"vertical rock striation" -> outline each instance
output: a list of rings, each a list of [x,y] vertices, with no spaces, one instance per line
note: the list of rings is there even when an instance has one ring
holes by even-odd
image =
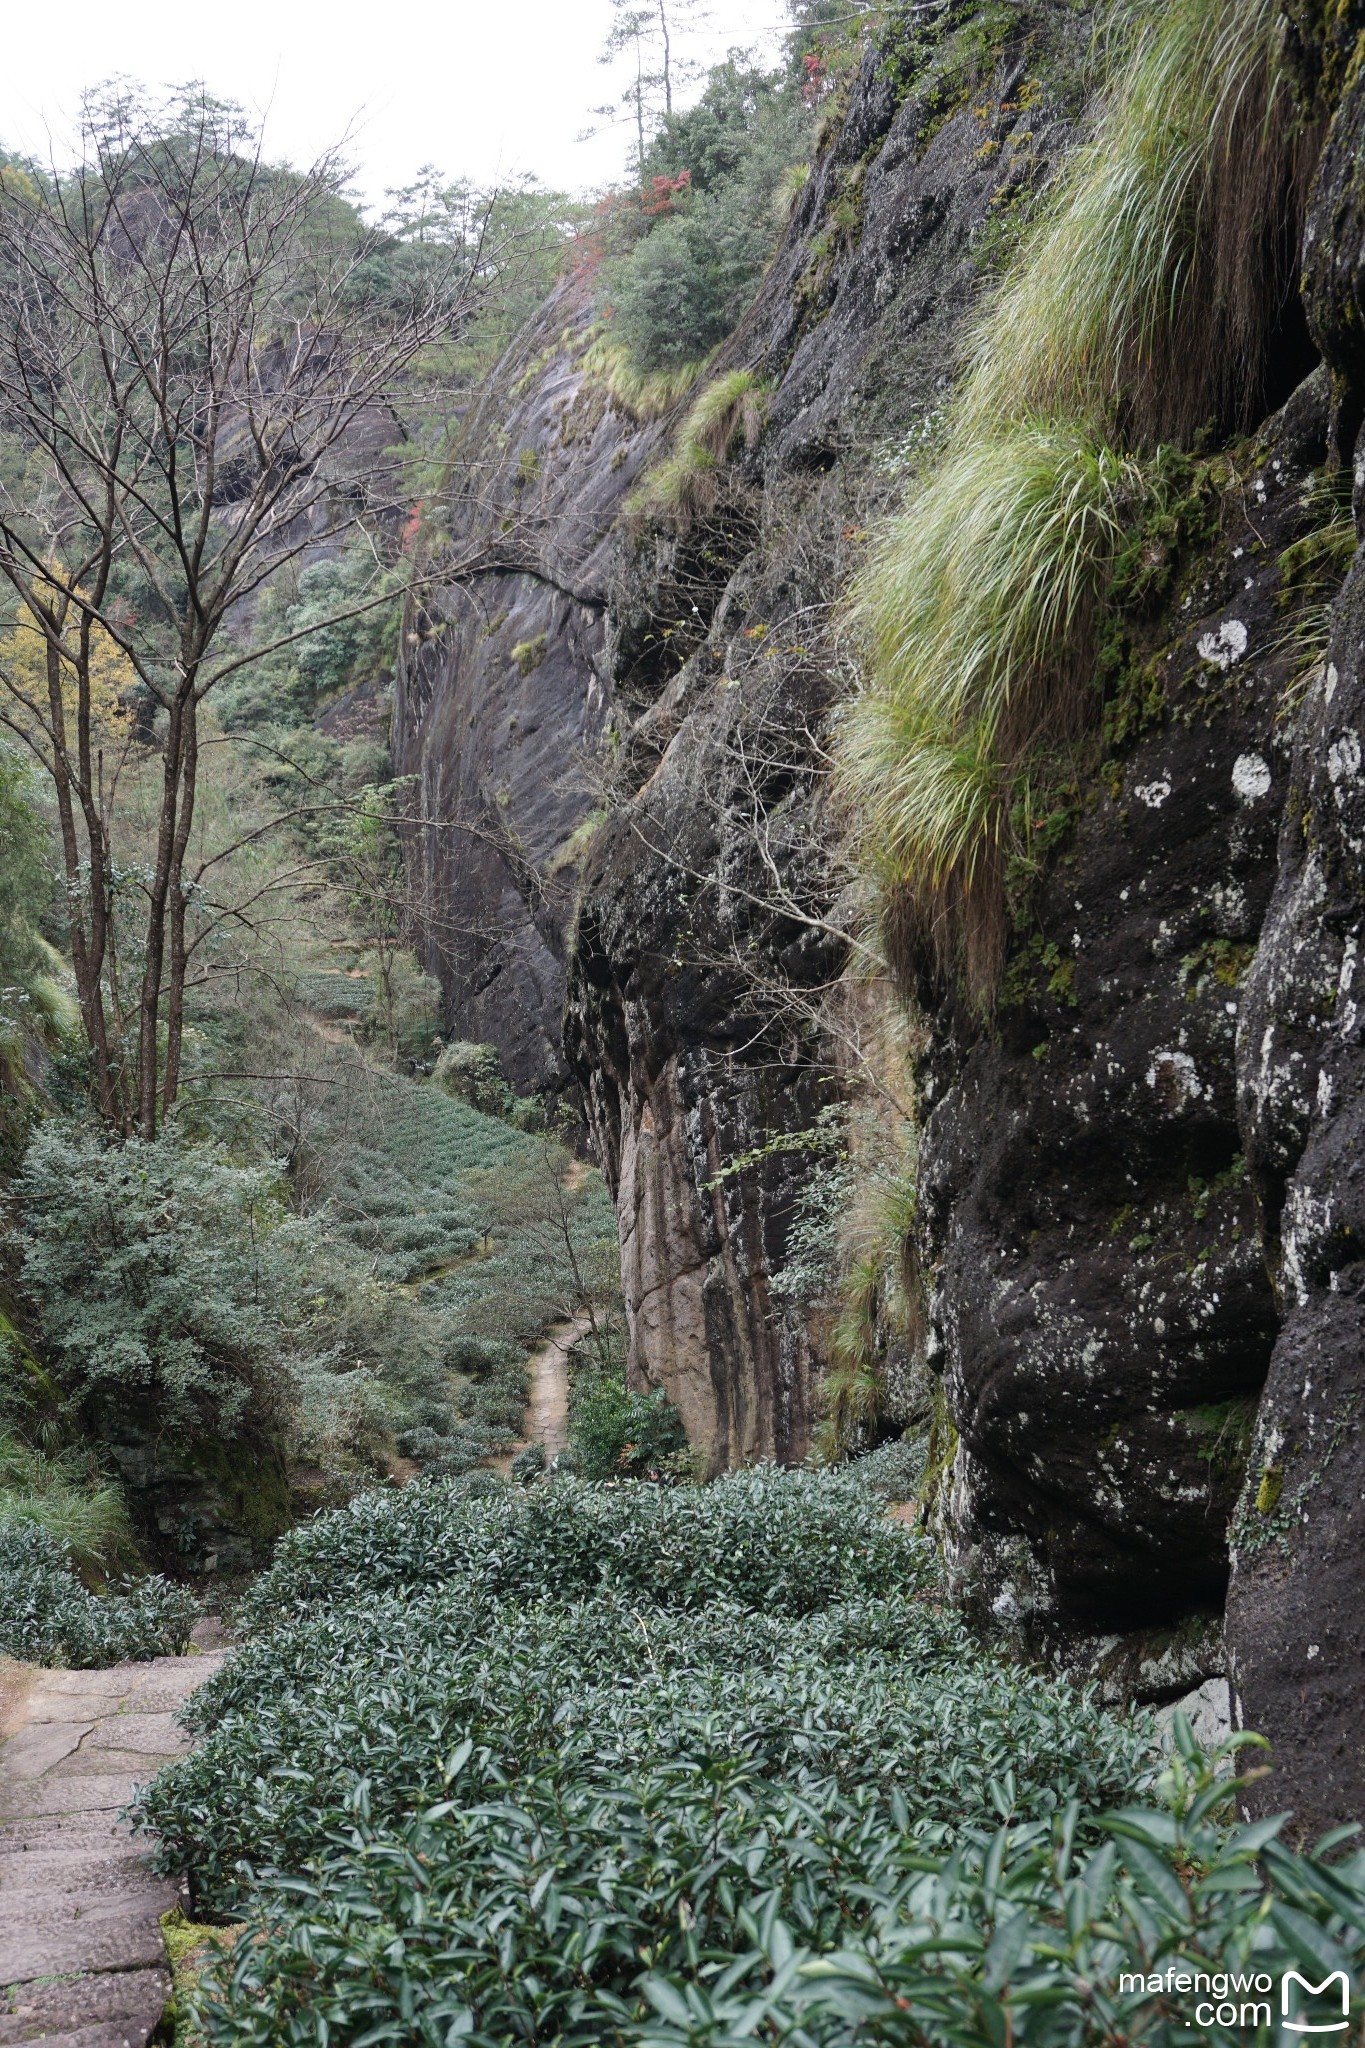
[[[428,967],[441,981],[448,1022],[457,1036],[496,1044],[509,1079],[523,1092],[561,1087],[564,1077],[560,1035],[566,936],[579,848],[574,836],[599,800],[598,766],[613,719],[612,693],[604,662],[606,579],[615,518],[659,431],[639,422],[584,370],[593,318],[589,277],[566,280],[510,348],[478,395],[451,462],[460,484],[442,511],[453,574],[406,618],[396,680],[393,740],[396,773],[417,776],[425,829],[413,835],[410,866]]]

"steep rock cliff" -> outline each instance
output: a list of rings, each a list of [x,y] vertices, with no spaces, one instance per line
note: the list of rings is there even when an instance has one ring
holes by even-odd
[[[1302,621],[1333,598],[1343,569],[1340,499],[1331,468],[1365,411],[1355,88],[1337,117],[1310,223],[1310,312],[1328,367],[1313,374],[1293,318],[1271,380],[1274,417],[1220,456],[1186,460],[1173,515],[1144,536],[1105,625],[1105,712],[1076,785],[1058,795],[1057,854],[1019,895],[1000,1003],[983,1019],[910,953],[900,963],[922,1018],[920,1211],[914,1251],[927,1293],[927,1351],[954,1435],[944,1521],[965,1593],[1030,1648],[1051,1647],[1129,1696],[1169,1700],[1229,1669],[1221,1625],[1234,1529],[1230,1631],[1241,1714],[1281,1745],[1272,1799],[1328,1820],[1365,1804],[1358,1722],[1360,1567],[1357,964],[1362,603],[1357,569],[1338,603],[1329,659],[1315,670]],[[480,407],[485,443],[511,400],[494,518],[462,514],[485,540],[507,520],[523,442],[539,449],[544,546],[579,599],[520,580],[518,623],[480,638],[471,625],[408,655],[410,753],[430,787],[476,788],[506,754],[510,648],[545,630],[541,713],[577,746],[608,732],[603,822],[583,852],[562,1039],[617,1201],[634,1378],[669,1390],[714,1464],[805,1452],[816,1395],[811,1334],[772,1288],[809,1156],[792,1146],[840,1080],[823,999],[847,968],[848,897],[825,795],[827,713],[845,686],[827,615],[869,520],[899,497],[934,438],[981,287],[1083,116],[1088,19],[1062,7],[1016,12],[1003,43],[964,5],[913,53],[869,52],[838,127],[821,150],[758,301],[710,371],[746,368],[767,387],[767,429],[700,522],[620,518],[603,480],[642,473],[677,421],[643,429],[607,408],[583,446],[554,427],[556,403],[579,373],[553,309]],[[527,981],[543,947],[539,1002],[556,989],[566,913],[507,882],[508,921],[536,931],[481,955]],[[514,817],[552,804],[536,844],[553,848],[589,810],[591,778],[561,749],[546,791],[512,795]],[[458,1016],[520,1058],[507,995],[446,968]],[[1291,9],[1312,92],[1340,92],[1345,62],[1323,58],[1317,12]],[[484,870],[451,862],[436,883],[445,906],[470,901]],[[536,1054],[546,1072],[558,1056],[545,999]]]
[[[922,1090],[929,1103],[922,1157],[922,1256],[932,1282],[931,1345],[959,1436],[952,1507],[965,1581],[1033,1639],[1142,1633],[1143,1688],[1158,1699],[1225,1668],[1219,1634],[1197,1626],[1221,1613],[1227,1574],[1226,1533],[1278,1324],[1239,1127],[1234,1051],[1245,978],[1275,882],[1276,829],[1290,786],[1284,705],[1300,659],[1285,632],[1286,579],[1316,518],[1311,476],[1326,450],[1327,381],[1313,377],[1255,443],[1194,472],[1188,510],[1200,539],[1154,536],[1143,557],[1161,592],[1125,618],[1124,665],[1103,738],[1115,751],[1075,794],[1078,817],[1018,928],[991,1030],[940,1004]]]
[[[1261,1795],[1265,1807],[1293,1805],[1305,1830],[1357,1815],[1365,1808],[1365,1414],[1365,1012],[1360,981],[1365,904],[1365,561],[1358,553],[1332,613],[1330,638],[1294,726],[1275,887],[1239,1020],[1237,1071],[1245,1146],[1261,1214],[1265,1252],[1282,1319],[1261,1403],[1244,1494],[1233,1529],[1228,1634],[1241,1719],[1275,1735],[1277,1769]],[[1358,79],[1337,110],[1319,168],[1305,234],[1305,291],[1309,315],[1332,375],[1334,439],[1345,454],[1365,417],[1365,83]],[[1365,436],[1354,447],[1356,533],[1365,509]]]
[[[523,1092],[563,1085],[561,1036],[566,928],[572,904],[577,832],[598,801],[598,764],[613,724],[613,693],[604,662],[606,582],[615,518],[660,429],[640,422],[583,368],[593,322],[591,279],[581,273],[565,282],[516,340],[481,391],[450,458],[457,485],[441,509],[448,578],[409,611],[397,668],[393,730],[395,772],[418,777],[424,829],[412,834],[410,870],[429,968],[441,981],[448,1023],[457,1036],[497,1045],[509,1080]]]
[[[845,957],[820,848],[836,828],[822,817],[823,719],[838,685],[827,619],[866,516],[885,498],[894,469],[882,455],[888,439],[912,450],[932,441],[963,333],[1002,235],[1069,136],[1085,24],[1063,10],[1021,13],[1004,47],[983,44],[975,11],[962,8],[904,85],[894,48],[867,53],[839,131],[818,158],[777,261],[717,370],[740,365],[761,375],[772,392],[766,435],[738,501],[716,521],[708,631],[635,722],[625,755],[641,786],[621,801],[587,857],[564,1033],[618,1204],[633,1375],[668,1391],[716,1466],[751,1457],[800,1458],[811,1440],[812,1366],[809,1332],[771,1293],[805,1164],[771,1137],[809,1124],[829,1089],[814,1012]],[[612,582],[615,611],[631,620],[668,615],[657,581],[670,548],[625,534]]]

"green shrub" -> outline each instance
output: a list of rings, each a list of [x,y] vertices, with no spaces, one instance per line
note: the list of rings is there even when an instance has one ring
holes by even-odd
[[[1289,1853],[1258,1828],[1185,1828],[1159,1805],[1114,1816],[1101,1846],[1075,1832],[1075,1806],[1054,1820],[962,1827],[951,1853],[924,1843],[905,1797],[855,1803],[828,1786],[775,1789],[745,1759],[679,1758],[614,1787],[605,1780],[566,1793],[550,1778],[508,1781],[481,1752],[466,1762],[462,1744],[430,1812],[387,1830],[348,1813],[310,1871],[253,1916],[202,2017],[209,2042],[230,2048],[244,2044],[499,2043],[550,2038],[568,2048],[697,2048],[764,2039],[815,2048],[874,2041],[914,2048],[979,2048],[1012,2041],[1038,2048],[1170,2048],[1189,2039],[1199,1995],[1119,1990],[1121,1974],[1197,1970],[1221,1986],[1228,1970],[1268,1975],[1275,1994],[1285,1969],[1307,1970],[1311,1983],[1362,1960],[1365,1858],[1342,1865]],[[1197,2036],[1215,2048],[1272,2043],[1277,2031],[1211,2022]]]
[[[914,1501],[919,1495],[927,1460],[927,1440],[922,1429],[905,1433],[858,1458],[845,1468],[849,1479],[865,1488],[879,1501],[898,1504]]]
[[[183,1653],[200,1608],[189,1591],[158,1577],[123,1583],[101,1596],[88,1591],[75,1576],[70,1546],[33,1520],[0,1521],[0,1653],[31,1663],[89,1668]]]
[[[612,340],[623,349],[636,372],[647,376],[688,371],[733,330],[752,297],[779,230],[774,196],[793,163],[809,153],[815,122],[794,80],[740,66],[733,58],[714,68],[696,105],[666,117],[641,169],[641,193],[659,195],[625,217],[637,240],[605,267]]]
[[[236,678],[229,679],[215,697],[224,725],[232,729],[274,724],[288,727],[308,723],[320,701],[355,683],[380,674],[392,664],[402,590],[393,575],[378,568],[367,545],[336,557],[311,563],[299,574],[296,594],[274,589],[262,601],[258,633],[262,643],[289,637],[291,644],[248,664]]]
[[[1192,2037],[1220,2048],[1280,2041],[1280,1981],[1292,1969],[1319,1983],[1337,1969],[1355,1983],[1365,1956],[1365,1852],[1340,1861],[1340,1837],[1328,1837],[1315,1855],[1293,1854],[1279,1840],[1285,1817],[1243,1826],[1228,1823],[1230,1783],[1198,1752],[1187,1726],[1176,1725],[1179,1754],[1161,1805],[1125,1809],[1099,1818],[1100,1844],[1078,1837],[1079,1809],[1073,1805],[1050,1822],[968,1830],[951,1856],[919,1855],[895,1843],[868,1887],[871,1910],[855,1937],[822,1955],[792,1915],[759,1920],[760,1938],[721,1980],[696,1969],[655,1974],[642,1987],[656,2017],[625,2037],[658,2048],[687,2048],[764,2037],[803,2044],[896,2043],[924,2048],[1014,2042],[1038,2048],[1174,2047]]]
[[[433,1070],[432,1083],[446,1094],[465,1102],[485,1115],[506,1117],[514,1104],[513,1094],[502,1074],[500,1057],[494,1045],[455,1040],[444,1047]]]
[[[1279,1824],[1227,1825],[1233,1787],[1178,1727],[1183,1753],[1162,1786],[1150,1722],[1112,1717],[1065,1683],[996,1662],[941,1600],[935,1554],[848,1477],[756,1471],[696,1490],[550,1483],[481,1503],[427,1484],[362,1502],[292,1536],[249,1607],[255,1634],[187,1708],[203,1740],[139,1797],[138,1818],[161,1835],[163,1867],[189,1870],[202,1909],[248,1916],[248,1933],[209,1984],[198,2018],[212,2044],[504,2043],[729,2045],[750,2038],[821,2048],[865,2038],[944,2048],[1011,2041],[1069,2048],[1119,2038],[1166,2048],[1180,2037],[1168,2000],[1118,1993],[1119,1971],[1313,1962],[1315,1977],[1365,1954],[1365,1857],[1329,1868],[1276,1847]]]
[[[45,1346],[66,1389],[77,1402],[139,1406],[173,1434],[230,1433],[239,1424],[278,1342],[263,1283],[262,1242],[279,1218],[279,1204],[266,1174],[232,1167],[210,1149],[182,1146],[171,1132],[154,1143],[110,1144],[79,1128],[49,1124],[36,1130],[16,1186],[24,1253],[24,1287],[35,1304]]]
[[[629,1391],[619,1373],[598,1370],[576,1376],[570,1415],[570,1440],[575,1472],[584,1479],[597,1482],[616,1478],[656,1478],[676,1472],[679,1456],[687,1451],[687,1440],[680,1413],[662,1390],[646,1393]]]
[[[737,324],[766,258],[772,235],[767,222],[751,222],[725,204],[700,202],[689,213],[660,222],[613,271],[610,281],[612,300],[611,333],[644,372],[679,371],[712,351]]]
[[[38,920],[52,893],[52,879],[46,858],[46,836],[35,806],[32,778],[7,746],[0,746],[0,1026],[26,992],[28,980],[43,963],[37,928]]]

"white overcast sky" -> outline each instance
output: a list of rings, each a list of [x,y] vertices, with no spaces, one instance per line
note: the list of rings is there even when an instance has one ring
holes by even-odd
[[[596,190],[619,175],[629,141],[623,127],[580,142],[592,108],[615,96],[611,74],[596,62],[610,16],[608,0],[340,0],[236,0],[228,7],[181,0],[64,0],[55,17],[34,6],[6,10],[5,61],[0,77],[0,146],[66,159],[82,91],[117,74],[157,87],[197,80],[265,117],[268,153],[303,165],[349,132],[359,194],[377,202],[385,190],[409,183],[424,162],[485,181],[528,170],[552,186],[579,192]],[[771,47],[789,18],[783,0],[711,0],[708,24],[692,38],[697,56],[718,57],[731,45]]]

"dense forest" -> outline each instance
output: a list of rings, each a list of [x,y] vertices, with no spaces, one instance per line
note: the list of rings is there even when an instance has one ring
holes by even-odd
[[[1358,550],[1365,470],[1365,10],[1352,0],[789,0],[773,58],[737,48],[703,66],[696,6],[611,0],[620,181],[594,198],[422,172],[382,207],[360,205],[341,153],[305,169],[270,159],[255,123],[204,88],[91,94],[70,163],[0,162],[0,2041],[262,2044],[1058,2047],[1359,2036],[1365,2013],[1365,1477],[1361,1464],[1365,626]]]

